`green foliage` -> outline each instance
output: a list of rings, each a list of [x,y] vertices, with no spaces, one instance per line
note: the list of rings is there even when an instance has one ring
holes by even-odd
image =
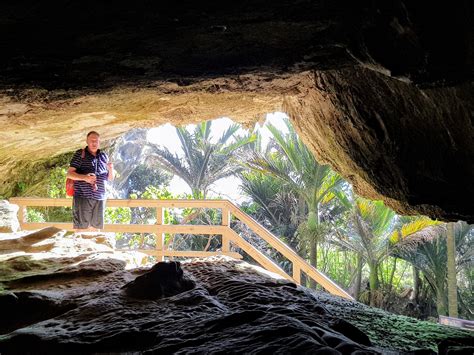
[[[282,180],[271,175],[267,175],[260,172],[251,170],[242,172],[240,175],[242,182],[241,191],[255,202],[242,206],[247,212],[252,215],[263,225],[275,234],[279,236],[293,247],[298,248],[294,236],[302,215],[305,213],[305,206],[294,192],[286,186]]]
[[[42,212],[37,210],[37,209],[32,208],[28,208],[27,211],[26,216],[26,220],[29,222],[38,222],[40,223],[45,222],[45,217]]]
[[[119,223],[152,224],[156,223],[156,208],[134,207],[130,208],[116,208],[114,212],[109,212],[109,208],[106,210],[106,218],[107,223]],[[156,246],[155,234],[151,233],[117,233],[117,239],[119,247],[142,248],[151,248]],[[131,199],[153,199],[157,200],[174,199],[182,198],[187,196],[177,196],[168,191],[166,187],[159,187],[148,185],[140,195],[133,193],[130,196]],[[175,211],[168,209],[163,209],[163,224],[178,224],[179,220],[180,214]],[[171,235],[165,233],[165,244],[170,240]],[[107,217],[108,212],[111,217]],[[109,219],[114,222],[108,222]]]
[[[126,224],[130,223],[131,219],[131,212],[129,207],[107,207],[104,214],[105,223],[110,224],[115,223]]]
[[[321,223],[321,218],[324,209],[344,195],[343,190],[344,180],[327,166],[317,162],[312,153],[303,143],[288,120],[285,121],[288,133],[283,133],[271,124],[267,126],[273,138],[275,143],[268,146],[264,152],[260,146],[253,145],[245,164],[254,174],[260,173],[260,177],[265,176],[271,176],[271,178],[262,180],[267,183],[263,185],[253,181],[257,179],[251,175],[246,178],[245,173],[243,176],[249,186],[247,193],[251,194],[255,202],[259,204],[270,213],[269,206],[260,196],[264,187],[269,191],[273,190],[288,191],[293,195],[294,203],[286,206],[291,211],[295,211],[292,218],[298,227],[298,232],[300,247],[298,251],[315,267],[317,262],[317,245],[325,236],[325,227]],[[340,200],[345,202],[346,198]],[[288,210],[284,213],[288,215]]]
[[[71,222],[72,218],[72,209],[68,207],[38,207],[34,208],[28,208],[28,213],[30,213],[33,218],[37,218],[41,215],[45,222]],[[65,185],[67,169],[63,166],[56,166],[50,169],[49,177],[47,181],[47,196],[51,198],[65,198],[66,196]]]
[[[437,299],[438,314],[445,314],[447,307],[447,258],[446,229],[439,228],[437,235],[429,240],[422,240],[417,243],[411,243],[403,247],[396,250],[397,255],[413,264],[416,268],[422,272]],[[473,249],[474,251],[474,228],[464,222],[455,223],[454,233],[456,249],[456,260],[457,270],[469,270],[473,268],[474,264]]]
[[[27,189],[27,183],[26,183],[23,181],[18,181],[15,188],[15,193],[19,194],[20,195],[24,193]]]
[[[139,196],[146,191],[147,187],[152,186],[167,186],[171,180],[172,177],[170,173],[160,167],[141,164],[140,163],[133,171],[128,178],[123,184],[127,185],[126,186],[126,192],[125,194],[127,197],[133,195]]]
[[[253,202],[244,202],[240,205],[240,209],[246,213],[252,216],[256,216],[258,213],[260,207],[257,203]]]
[[[350,287],[355,275],[355,266],[357,263],[357,254],[349,250],[336,247],[330,243],[323,243],[318,251],[318,265],[320,265],[320,271],[324,272],[325,274],[343,288],[347,289]]]
[[[240,165],[235,160],[241,148],[255,140],[255,135],[240,137],[235,134],[241,126],[235,124],[229,127],[215,143],[212,141],[211,130],[212,121],[208,121],[197,124],[192,134],[184,127],[180,127],[176,128],[176,132],[179,138],[184,155],[183,158],[165,148],[155,145],[153,147],[154,157],[161,166],[169,172],[182,178],[190,187],[194,198],[205,198],[209,188],[213,183],[221,179],[237,174],[241,169]]]
[[[326,165],[319,164],[310,150],[304,145],[287,119],[286,123],[289,133],[285,134],[281,133],[276,127],[270,124],[268,128],[276,142],[275,146],[273,146],[265,152],[254,151],[251,157],[247,162],[247,166],[252,170],[259,171],[265,174],[269,174],[283,181],[290,189],[303,198],[307,205],[309,211],[317,211],[319,205],[330,201],[335,196],[334,193],[343,183],[343,179]]]
[[[398,248],[410,241],[410,236],[422,236],[431,233],[431,229],[436,223],[430,223],[426,221],[407,227],[405,221],[397,216],[391,209],[387,207],[380,201],[373,201],[357,197],[355,201],[346,231],[344,235],[334,240],[337,245],[348,248],[361,255],[368,266],[369,272],[370,296],[370,304],[376,306],[382,306],[381,302],[383,301],[382,293],[383,285],[385,279],[381,269],[384,265],[384,261]],[[391,288],[396,268],[396,263],[390,271],[389,283]]]
[[[67,169],[64,167],[58,167],[60,166],[52,168],[50,174],[49,178],[48,191],[48,196],[51,198],[62,198],[66,197],[65,180],[66,182]]]
[[[74,152],[69,153],[63,154],[39,161],[22,163],[18,170],[18,173],[15,177],[15,181],[10,183],[12,187],[11,191],[6,192],[5,197],[8,198],[16,196],[37,196],[44,197],[48,196],[48,186],[51,169],[57,167],[67,167]]]

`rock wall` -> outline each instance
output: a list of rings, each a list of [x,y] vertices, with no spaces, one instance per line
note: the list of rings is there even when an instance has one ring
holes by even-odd
[[[16,232],[19,228],[19,222],[17,217],[18,207],[19,206],[11,204],[5,200],[0,200],[0,233],[9,233]]]
[[[423,214],[442,219],[473,221],[472,199],[474,192],[474,128],[473,120],[474,104],[474,85],[466,84],[455,87],[433,88],[420,88],[408,83],[390,78],[369,70],[360,68],[310,73],[313,83],[300,96],[286,99],[284,106],[301,136],[317,155],[318,160],[331,165],[352,183],[358,194],[374,199],[384,199],[386,203],[398,212],[404,214]]]
[[[0,49],[0,125],[0,195],[7,197],[18,192],[15,188],[24,172],[35,174],[37,163],[80,147],[87,130],[100,130],[108,141],[132,128],[168,123],[181,124],[225,116],[250,126],[266,113],[285,107],[304,139],[321,159],[328,162],[354,184],[359,192],[368,197],[381,197],[400,213],[422,213],[448,220],[474,221],[474,209],[464,201],[472,200],[473,162],[472,80],[474,48],[473,3],[467,0],[450,2],[408,1],[373,2],[367,1],[252,0],[218,4],[213,1],[185,2],[116,1],[113,6],[101,0],[49,2],[44,4],[26,0],[0,4]]]
[[[320,292],[311,291],[244,262],[225,257],[215,257],[178,263],[159,263],[152,267],[129,269],[125,266],[136,265],[140,259],[130,254],[114,251],[107,236],[97,234],[81,234],[69,235],[53,227],[24,236],[12,235],[0,241],[0,347],[1,353],[36,352],[46,353],[93,352],[116,353],[120,352],[197,353],[231,352],[240,353],[403,354],[418,350],[422,354],[446,353],[455,349],[471,353],[474,339],[471,332],[392,314],[354,302]]]

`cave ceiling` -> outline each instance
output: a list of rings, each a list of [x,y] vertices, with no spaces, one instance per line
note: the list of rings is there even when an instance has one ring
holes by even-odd
[[[472,4],[469,0],[444,3],[400,1],[381,2],[361,1],[241,1],[237,2],[149,1],[57,1],[41,2],[20,0],[13,3],[1,3],[0,11],[0,195],[10,197],[26,171],[33,176],[40,163],[80,147],[88,130],[97,129],[108,142],[134,127],[149,127],[168,122],[176,125],[227,116],[250,127],[268,112],[281,111],[288,113],[297,130],[319,160],[332,166],[354,185],[357,192],[367,197],[381,199],[402,214],[422,213],[441,219],[474,221],[474,199],[473,46]]]

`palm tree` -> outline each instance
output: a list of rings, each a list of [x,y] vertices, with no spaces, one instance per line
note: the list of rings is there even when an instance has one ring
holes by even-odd
[[[413,239],[418,240],[431,237],[437,233],[439,222],[433,221],[425,217],[418,217],[414,220],[408,221],[402,217],[398,217],[392,210],[384,205],[382,201],[372,201],[358,197],[355,201],[353,209],[351,214],[348,232],[347,236],[335,241],[338,244],[346,247],[358,253],[368,265],[369,271],[369,288],[370,292],[369,297],[370,305],[375,307],[379,302],[379,268],[382,262],[388,257],[393,254],[394,250],[404,244],[409,245],[413,243]]]
[[[194,199],[205,199],[211,185],[219,180],[239,173],[243,169],[235,158],[241,148],[255,140],[255,135],[240,136],[236,134],[240,127],[238,124],[233,124],[214,142],[211,134],[212,120],[198,124],[191,133],[186,127],[176,127],[176,132],[181,144],[184,154],[181,158],[177,153],[172,153],[168,149],[155,144],[151,144],[152,156],[167,171],[182,178],[190,188]],[[201,208],[185,216],[183,223],[201,223],[210,224],[215,217],[212,211],[203,212]],[[191,238],[184,236],[176,242],[176,234],[169,240],[174,248],[179,248],[179,243],[196,244],[202,244],[203,240],[199,235]],[[209,235],[205,247],[206,251],[214,239],[214,235]]]
[[[287,134],[281,132],[271,124],[267,126],[276,142],[272,149],[264,153],[257,150],[252,153],[246,164],[251,170],[270,175],[280,180],[306,204],[307,212],[306,220],[300,224],[299,232],[308,239],[310,246],[310,263],[316,267],[317,261],[317,247],[318,241],[324,233],[324,227],[320,219],[320,214],[322,206],[341,194],[339,187],[345,182],[340,176],[331,170],[329,166],[319,164],[310,151],[300,139],[287,118],[286,120]]]
[[[287,243],[297,251],[299,247],[295,235],[301,215],[305,213],[305,207],[301,202],[298,196],[292,191],[279,179],[273,176],[256,171],[244,171],[239,175],[242,181],[241,190],[243,194],[251,198],[253,202],[258,208],[252,213],[256,219],[269,230],[278,235]]]
[[[234,124],[229,127],[216,142],[212,142],[211,129],[212,121],[207,121],[201,123],[196,126],[193,132],[189,132],[185,127],[177,127],[176,132],[180,141],[185,156],[181,157],[167,149],[154,144],[151,145],[153,156],[163,168],[183,179],[191,189],[193,198],[206,198],[210,186],[215,182],[222,179],[236,174],[243,169],[234,159],[241,148],[255,139],[255,135],[249,135],[242,137],[235,135],[241,126]]]
[[[444,229],[438,229],[438,233],[430,237],[420,240],[417,237],[411,238],[412,243],[407,243],[396,250],[398,256],[412,263],[423,275],[436,297],[437,311],[439,315],[446,315],[448,310],[447,287],[447,245],[446,241],[447,237],[447,231],[445,227]],[[452,224],[454,232],[454,237],[456,252],[456,272],[466,265],[473,267],[474,259],[474,229],[469,225],[464,222],[457,222]]]
[[[270,230],[281,237],[292,247],[296,250],[299,248],[295,233],[302,216],[306,215],[306,207],[300,197],[296,194],[279,178],[271,174],[266,174],[256,170],[244,170],[239,175],[241,182],[241,190],[243,194],[251,198],[253,202],[258,208],[252,213],[256,219]],[[271,154],[272,146],[270,143],[263,149],[260,132],[256,131],[256,140],[246,146],[248,152],[257,152],[264,155]]]

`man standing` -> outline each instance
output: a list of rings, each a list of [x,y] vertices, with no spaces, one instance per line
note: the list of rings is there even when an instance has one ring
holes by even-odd
[[[103,229],[106,194],[105,189],[105,181],[109,181],[113,180],[113,164],[108,161],[108,155],[104,152],[100,151],[100,136],[96,131],[92,131],[87,134],[86,140],[87,144],[86,148],[76,151],[71,161],[67,174],[67,178],[74,180],[73,215],[73,223],[75,231],[95,231]]]

